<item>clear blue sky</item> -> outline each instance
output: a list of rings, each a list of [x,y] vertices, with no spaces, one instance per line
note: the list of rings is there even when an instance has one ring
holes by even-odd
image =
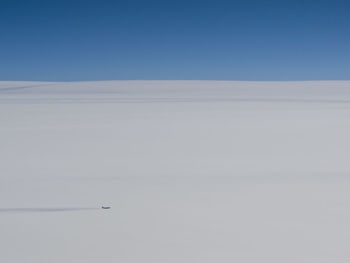
[[[0,0],[0,80],[42,80],[47,81],[142,79],[211,79],[234,80],[319,80],[350,79],[350,0],[290,0],[286,1],[250,0],[231,1],[215,0],[211,1],[201,0],[146,1],[138,0],[131,1],[59,0]]]

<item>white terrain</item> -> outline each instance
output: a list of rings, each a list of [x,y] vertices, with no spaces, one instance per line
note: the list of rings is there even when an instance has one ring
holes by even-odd
[[[0,82],[0,263],[88,263],[93,262],[158,263],[349,263],[350,257],[350,81],[265,82],[197,81],[102,81],[94,82]],[[100,209],[104,205],[112,209]]]

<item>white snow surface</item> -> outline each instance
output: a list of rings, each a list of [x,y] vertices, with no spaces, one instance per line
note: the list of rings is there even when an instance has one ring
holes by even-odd
[[[271,263],[333,263],[350,262],[350,81],[265,82],[201,81],[101,81],[97,82],[0,82],[0,262],[52,263],[107,262],[134,263],[204,263],[208,262]],[[100,209],[102,205],[111,206],[109,210]]]

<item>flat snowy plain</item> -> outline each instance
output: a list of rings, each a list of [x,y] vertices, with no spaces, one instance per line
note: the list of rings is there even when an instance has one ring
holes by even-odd
[[[138,263],[204,263],[208,262],[271,263],[329,263],[350,262],[350,81],[277,82],[183,81],[104,81],[98,82],[47,83],[43,82],[0,82],[0,262],[52,263],[103,262]],[[102,210],[100,205],[111,205],[112,209]]]

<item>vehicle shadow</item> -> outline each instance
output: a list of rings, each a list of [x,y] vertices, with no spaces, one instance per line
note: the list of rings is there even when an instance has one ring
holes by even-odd
[[[72,212],[76,211],[95,210],[99,209],[101,208],[93,207],[40,207],[22,208],[17,207],[13,208],[0,208],[0,214],[7,213],[39,213],[58,212]]]

